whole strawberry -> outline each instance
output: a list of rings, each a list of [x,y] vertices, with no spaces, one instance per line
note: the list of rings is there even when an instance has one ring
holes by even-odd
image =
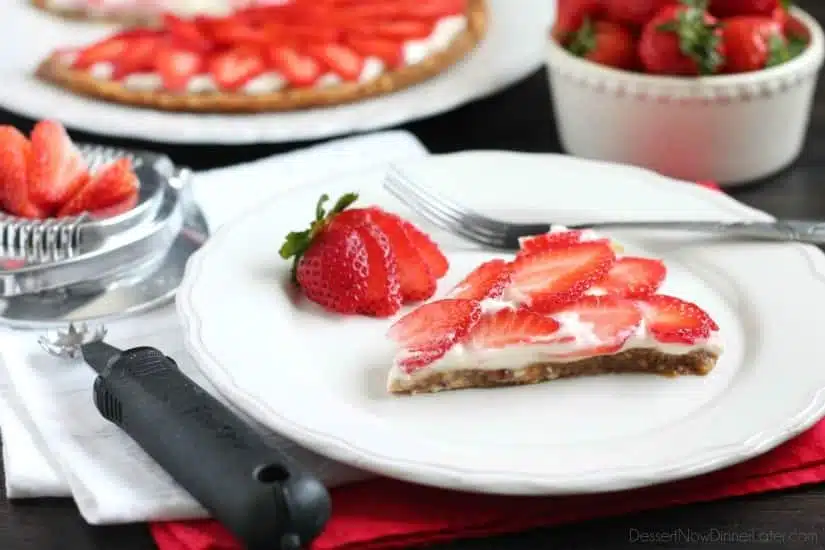
[[[712,75],[720,71],[724,63],[724,47],[722,39],[722,31],[717,19],[706,12],[706,1],[696,0],[683,0],[681,5],[667,6],[645,25],[639,43],[639,58],[648,73],[665,75],[684,76]]]
[[[660,10],[666,6],[679,4],[679,0],[602,0],[604,12],[604,16],[607,20],[637,28],[640,28],[656,15]]]
[[[575,55],[606,66],[628,70],[635,68],[638,60],[635,39],[632,33],[627,29],[619,24],[607,21],[601,21],[591,22],[588,18],[580,29],[574,33],[567,49]]]
[[[387,237],[378,226],[365,217],[351,217],[344,223],[333,223],[337,216],[357,200],[357,194],[349,193],[342,196],[328,213],[323,206],[330,198],[323,194],[317,204],[314,218],[307,230],[289,233],[279,253],[283,259],[294,258],[292,276],[308,299],[331,311],[346,314],[360,313],[384,317],[395,313],[401,308],[401,296],[395,257]]]
[[[754,16],[737,16],[724,21],[723,36],[726,54],[725,73],[739,73],[757,71],[786,62],[790,59],[792,54],[788,42],[783,33],[782,24],[774,19],[768,17]]]
[[[781,8],[785,10],[789,9],[792,3],[788,0],[710,0],[709,11],[712,15],[721,18],[725,18],[743,15],[757,15],[770,16],[777,8]]]
[[[599,17],[603,11],[602,0],[557,0],[556,19],[552,31],[552,35],[557,41],[563,45],[568,44],[572,39],[574,34],[581,28],[585,21],[589,19],[593,20]]]

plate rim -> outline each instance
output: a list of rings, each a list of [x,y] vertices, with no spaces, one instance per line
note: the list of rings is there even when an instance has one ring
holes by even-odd
[[[189,262],[176,299],[177,313],[183,327],[185,345],[202,374],[208,378],[221,394],[254,417],[266,417],[271,428],[318,453],[357,468],[422,484],[488,493],[515,495],[554,495],[596,493],[637,488],[699,475],[739,463],[767,451],[805,431],[825,415],[825,386],[811,390],[811,396],[804,406],[780,425],[765,429],[740,442],[704,448],[683,460],[655,466],[625,467],[603,470],[595,477],[579,476],[573,481],[569,476],[549,475],[531,477],[529,482],[516,476],[507,479],[484,471],[451,470],[445,473],[443,466],[416,462],[399,462],[328,433],[322,433],[294,422],[246,393],[234,384],[219,361],[211,355],[202,340],[202,321],[192,306],[192,292],[195,288],[201,265],[211,249],[233,230],[235,223],[231,222],[219,229]],[[683,193],[691,193],[751,220],[773,220],[769,214],[740,202],[724,193],[676,180],[646,169],[627,165],[582,159],[556,153],[534,153],[488,150],[471,150],[453,153],[433,155],[414,161],[420,163],[438,158],[480,155],[490,156],[497,155],[513,158],[543,158],[576,164],[600,165],[611,170],[621,170],[659,185],[669,185]],[[799,249],[804,255],[813,275],[825,285],[825,255],[812,245],[792,243],[787,245]],[[291,193],[302,193],[327,182],[316,182],[281,193],[247,211],[250,216],[268,209]]]

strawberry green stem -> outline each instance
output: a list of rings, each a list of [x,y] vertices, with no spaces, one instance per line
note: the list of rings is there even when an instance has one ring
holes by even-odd
[[[329,223],[334,217],[354,203],[358,198],[357,193],[348,193],[341,196],[328,213],[323,206],[329,199],[328,194],[323,194],[316,205],[315,212],[315,217],[310,224],[309,229],[297,232],[289,232],[278,254],[284,259],[293,258],[292,273],[293,282],[296,280],[297,267],[300,259],[309,248],[316,237]]]
[[[715,74],[724,64],[724,56],[720,53],[719,48],[722,39],[718,32],[719,24],[709,24],[706,19],[707,0],[683,0],[681,2],[687,7],[679,12],[676,20],[661,25],[656,29],[663,32],[672,32],[678,36],[681,53],[695,62],[700,75],[708,75]]]
[[[585,18],[581,27],[572,34],[572,38],[567,48],[572,54],[578,57],[584,57],[594,50],[596,46],[596,37],[595,28],[590,18]]]

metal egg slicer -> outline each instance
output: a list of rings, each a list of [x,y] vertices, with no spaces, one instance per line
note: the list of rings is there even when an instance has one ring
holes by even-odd
[[[88,215],[59,219],[31,220],[0,213],[0,323],[17,328],[46,328],[80,322],[125,316],[141,312],[171,299],[181,280],[186,261],[208,237],[209,231],[201,212],[192,200],[189,185],[192,171],[174,165],[168,157],[145,151],[129,150],[96,145],[77,145],[92,172],[119,158],[129,157],[140,183],[138,202],[131,210],[108,218],[96,219]]]

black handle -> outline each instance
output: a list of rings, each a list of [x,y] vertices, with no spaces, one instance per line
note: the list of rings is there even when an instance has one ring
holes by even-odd
[[[208,510],[250,550],[292,550],[306,547],[323,530],[331,511],[330,497],[322,483],[286,454],[266,444],[259,435],[227,408],[180,371],[174,361],[155,348],[141,347],[125,351],[99,374],[94,386],[95,404],[103,416],[120,427],[131,437],[174,479]]]

